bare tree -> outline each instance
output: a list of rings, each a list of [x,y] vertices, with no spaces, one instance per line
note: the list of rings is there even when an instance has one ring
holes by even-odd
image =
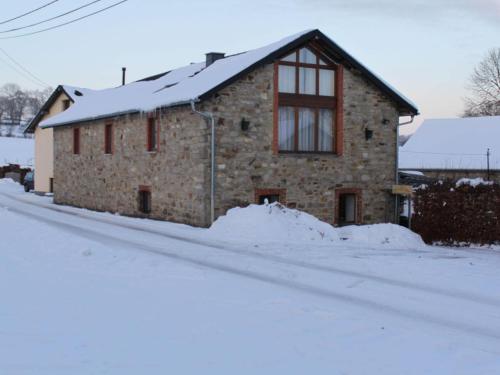
[[[500,48],[494,48],[489,51],[485,57],[475,68],[467,86],[471,95],[465,99],[465,106],[464,117],[487,116],[493,116],[500,115]]]
[[[18,129],[22,122],[27,122],[38,112],[49,97],[54,89],[50,88],[42,90],[31,90],[33,91],[23,90],[19,85],[12,83],[8,83],[0,87],[0,122],[4,122],[3,131],[4,135],[9,136],[13,134],[14,130]]]
[[[11,123],[16,124],[20,123],[28,103],[28,95],[21,89],[19,85],[11,83],[8,83],[0,88],[0,95],[3,99],[5,114],[9,118]]]
[[[34,90],[26,92],[28,96],[27,109],[28,113],[26,114],[28,118],[34,117],[53,92],[53,89],[49,87],[43,90]]]

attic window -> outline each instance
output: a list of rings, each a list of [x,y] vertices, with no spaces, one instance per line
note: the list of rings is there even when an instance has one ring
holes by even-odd
[[[341,153],[341,133],[342,100],[340,93],[342,89],[342,73],[338,74],[342,67],[328,61],[320,51],[318,46],[312,44],[298,49],[291,54],[285,56],[276,63],[277,85],[275,108],[275,152]]]
[[[63,111],[64,111],[69,108],[71,104],[69,99],[66,99],[62,101]]]
[[[83,92],[82,94],[79,90],[75,90],[74,93],[76,96],[83,96]]]

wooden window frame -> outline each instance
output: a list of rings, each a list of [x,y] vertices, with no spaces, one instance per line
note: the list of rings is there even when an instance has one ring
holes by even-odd
[[[139,185],[138,190],[138,210],[143,214],[150,214],[152,210],[152,200],[151,187],[149,186],[143,185]],[[149,207],[145,211],[144,206],[144,194],[148,194],[149,204],[148,202]]]
[[[80,146],[81,144],[81,139],[80,141],[81,136],[81,132],[79,127],[75,127],[74,129],[73,127],[73,154],[75,155],[79,155],[81,150]]]
[[[274,62],[273,129],[273,154],[298,154],[302,153],[313,154],[331,154],[342,155],[343,151],[343,66],[332,62],[321,50],[321,48],[312,44],[306,44],[298,48],[291,52],[285,53],[283,57]],[[299,108],[308,108],[313,109],[315,113],[314,136],[314,151],[299,151],[298,147],[299,143],[298,138],[298,114]],[[294,122],[294,150],[279,150],[279,107],[293,107],[295,111]],[[332,151],[319,151],[318,139],[319,125],[319,109],[328,109],[332,110],[334,115],[332,119]],[[316,69],[316,95],[299,94],[299,67],[313,68]],[[284,66],[291,66],[295,67],[295,93],[279,93],[279,65]],[[319,83],[320,69],[325,70],[333,70],[335,73],[335,79],[334,96],[325,96],[319,95]],[[316,64],[304,63],[299,61],[299,51],[303,48],[307,48],[316,55]],[[290,55],[295,53],[295,62],[287,61],[281,59]],[[328,65],[321,65],[319,61],[321,59]]]
[[[104,130],[104,154],[109,155],[110,155],[114,154],[114,128],[113,123],[109,122],[105,123]]]
[[[266,195],[278,195],[279,197],[279,203],[283,205],[286,205],[286,189],[280,188],[276,188],[266,189],[259,188],[255,189],[255,203],[259,205],[260,198],[261,196]]]
[[[160,129],[159,125],[158,116],[151,116],[147,118],[146,129],[146,135],[147,139],[146,146],[146,150],[151,153],[158,152],[160,147]],[[156,143],[155,141],[153,145],[152,138],[152,133],[153,129],[156,133]]]
[[[362,206],[363,202],[362,195],[362,189],[358,188],[341,188],[335,190],[335,208],[334,225],[341,225],[340,220],[340,199],[341,195],[351,194],[356,196],[356,218],[355,222],[350,225],[358,225],[362,224]]]

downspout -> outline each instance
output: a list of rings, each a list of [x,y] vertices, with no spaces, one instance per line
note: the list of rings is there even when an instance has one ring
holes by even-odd
[[[215,209],[214,205],[215,199],[215,122],[213,114],[210,112],[204,112],[196,110],[195,101],[191,100],[190,102],[192,111],[197,114],[210,121],[211,131],[211,143],[210,150],[211,158],[210,167],[211,177],[210,200],[210,223],[212,224],[215,219]]]
[[[399,127],[405,125],[407,125],[413,123],[415,115],[411,115],[411,116],[410,120],[402,123],[398,123],[398,124],[396,128],[397,144],[396,151],[396,170],[395,177],[396,185],[400,184],[399,183],[399,131]],[[399,224],[399,197],[397,194],[395,197],[395,210],[394,208],[395,223]]]

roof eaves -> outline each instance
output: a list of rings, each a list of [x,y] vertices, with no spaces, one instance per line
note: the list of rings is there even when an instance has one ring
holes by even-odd
[[[91,117],[68,121],[63,121],[55,124],[40,126],[44,129],[50,128],[54,128],[89,122],[94,121],[101,120],[114,117],[138,113],[142,111],[135,109],[133,110],[129,110],[123,111]]]

